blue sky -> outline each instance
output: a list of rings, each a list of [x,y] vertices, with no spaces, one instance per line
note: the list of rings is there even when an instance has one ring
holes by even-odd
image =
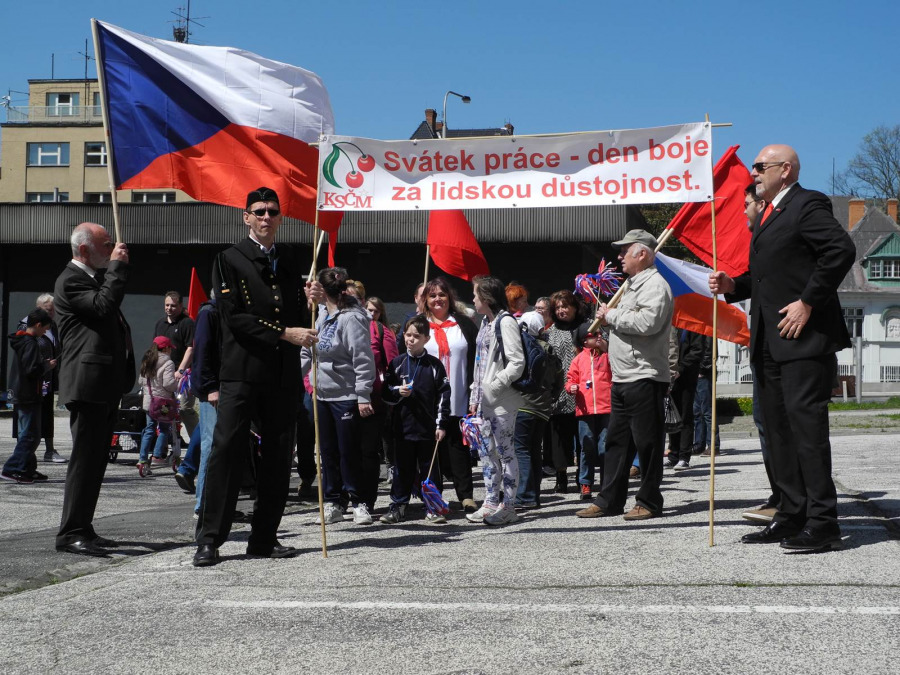
[[[195,27],[192,42],[242,48],[318,72],[329,89],[339,134],[386,139],[409,138],[429,106],[441,111],[444,93],[450,89],[472,96],[470,106],[452,98],[447,107],[450,128],[502,126],[508,120],[520,134],[649,127],[700,120],[708,113],[713,122],[731,122],[735,126],[714,131],[714,153],[717,158],[732,144],[741,144],[740,157],[749,165],[761,146],[774,141],[794,145],[802,159],[801,183],[831,193],[832,160],[840,172],[856,152],[863,135],[878,125],[898,125],[900,54],[896,41],[900,4],[897,0],[811,0],[731,2],[651,0],[574,2],[494,1],[423,2],[346,0],[340,2],[192,0],[191,12],[205,27]],[[52,53],[57,77],[82,77],[84,40],[90,37],[89,19],[93,17],[151,36],[171,38],[173,11],[185,1],[49,0],[36,4],[8,1],[0,2],[0,26],[5,27],[0,56],[0,93],[27,91],[27,79],[49,77]]]

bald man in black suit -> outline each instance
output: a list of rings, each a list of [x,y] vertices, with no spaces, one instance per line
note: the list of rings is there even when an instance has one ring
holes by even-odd
[[[768,204],[755,223],[751,244],[749,272],[733,280],[721,271],[710,275],[710,290],[725,293],[729,302],[751,297],[751,351],[763,415],[763,420],[774,478],[782,493],[775,518],[764,530],[743,536],[742,541],[749,544],[779,543],[787,551],[816,552],[841,548],[841,538],[837,518],[837,495],[831,472],[828,406],[837,368],[835,353],[851,345],[836,290],[855,260],[855,248],[849,236],[833,216],[831,202],[824,194],[802,188],[798,183],[800,164],[796,151],[787,145],[768,145],[760,152],[751,168],[757,195]]]
[[[107,556],[106,549],[115,546],[114,542],[98,535],[91,526],[108,460],[111,438],[121,395],[134,387],[135,367],[129,327],[120,310],[128,275],[128,250],[124,243],[113,244],[106,230],[98,224],[82,223],[76,227],[71,238],[72,258],[55,283],[55,302],[61,348],[59,402],[69,408],[73,449],[67,472],[61,524],[56,539],[57,551],[94,556]]]

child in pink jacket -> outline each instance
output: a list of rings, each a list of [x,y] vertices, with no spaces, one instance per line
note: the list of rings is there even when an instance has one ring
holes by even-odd
[[[600,482],[601,486],[603,476],[601,458],[605,451],[605,437],[610,411],[611,372],[607,352],[609,342],[598,332],[586,334],[584,342],[584,348],[573,360],[568,371],[566,381],[566,390],[575,396],[575,413],[578,424],[579,445],[581,449],[579,464],[579,480],[582,500],[591,500],[595,470],[599,462],[601,471]]]

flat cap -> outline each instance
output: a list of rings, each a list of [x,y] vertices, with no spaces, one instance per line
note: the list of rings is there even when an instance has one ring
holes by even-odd
[[[641,229],[634,229],[627,232],[623,239],[618,241],[612,242],[612,247],[621,248],[633,243],[640,243],[648,246],[651,250],[655,250],[657,243],[657,239],[651,234],[645,230]]]

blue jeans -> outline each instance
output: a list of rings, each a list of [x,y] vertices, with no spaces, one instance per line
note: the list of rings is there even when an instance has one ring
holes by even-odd
[[[200,410],[199,417],[199,428],[201,437],[200,448],[200,456],[198,474],[196,482],[196,497],[195,512],[200,510],[207,469],[213,443],[213,436],[217,418],[217,407],[209,403],[201,401],[199,405]]]
[[[516,417],[514,441],[515,452],[518,460],[519,482],[518,486],[517,499],[518,504],[531,504],[540,505],[540,486],[542,475],[542,455],[544,431],[547,425],[547,419],[531,413],[519,410]]]
[[[602,467],[602,457],[605,452],[605,446],[609,414],[598,414],[595,415],[578,416],[578,436],[581,449],[579,465],[579,484],[593,487],[595,483],[595,471],[598,464]]]
[[[41,412],[42,403],[17,404],[18,437],[16,445],[12,454],[3,467],[4,472],[19,472],[30,475],[36,470],[37,464],[35,451],[39,444],[41,435]]]
[[[142,432],[139,458],[142,463],[148,460],[151,450],[151,445],[153,445],[153,456],[156,458],[162,458],[166,450],[168,443],[171,439],[172,429],[172,423],[162,422],[158,422],[152,419],[148,413],[147,418],[147,424]],[[157,425],[159,430],[157,435],[156,433]],[[156,435],[154,444],[154,435]]]
[[[194,477],[197,475],[199,468],[201,445],[201,429],[198,424],[191,435],[188,447],[178,467],[178,473],[190,477]]]
[[[711,380],[706,377],[700,377],[697,382],[696,391],[693,407],[694,421],[694,447],[701,451],[710,445],[712,436],[711,431],[712,411]],[[715,433],[715,447],[717,451],[720,447],[718,424]]]

